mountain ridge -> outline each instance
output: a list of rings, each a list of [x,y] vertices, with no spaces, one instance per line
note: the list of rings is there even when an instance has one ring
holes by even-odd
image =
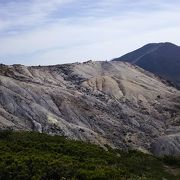
[[[136,50],[126,54],[118,58],[113,59],[113,61],[125,61],[139,66],[146,70],[156,74],[170,81],[176,85],[178,87],[180,87],[180,71],[179,73],[180,65],[180,46],[167,42],[165,43],[150,43]]]
[[[138,67],[125,62],[117,62],[113,61],[107,62],[99,62],[87,61],[89,62],[68,64],[52,66],[30,66],[14,65],[12,66],[0,65],[0,129],[10,128],[17,130],[37,131],[49,134],[54,134],[66,136],[72,139],[77,139],[94,143],[104,147],[106,144],[114,148],[127,149],[138,149],[148,153],[152,152],[158,155],[169,154],[180,154],[180,147],[176,146],[176,139],[180,138],[177,134],[180,123],[179,101],[180,93],[177,89],[166,84],[156,76]],[[171,135],[177,136],[173,141],[169,141]],[[166,139],[160,144],[159,138]]]

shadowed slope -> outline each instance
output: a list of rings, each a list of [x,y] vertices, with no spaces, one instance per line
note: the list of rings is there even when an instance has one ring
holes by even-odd
[[[126,61],[139,66],[151,72],[161,76],[176,84],[176,85],[180,87],[180,47],[170,43],[151,43],[153,44],[148,44],[139,49],[138,49],[123,56],[118,58],[114,59],[114,61]]]

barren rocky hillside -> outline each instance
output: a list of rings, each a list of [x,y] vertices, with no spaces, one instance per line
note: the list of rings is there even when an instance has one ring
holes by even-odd
[[[0,65],[0,128],[4,129],[8,127],[18,130],[32,130],[52,134],[58,134],[66,136],[70,138],[83,140],[98,144],[102,146],[107,144],[113,147],[121,148],[125,149],[130,148],[138,149],[147,152],[152,152],[158,155],[169,154],[175,155],[180,154],[180,92],[152,74],[140,68],[124,62],[89,62],[83,63],[78,63],[62,65],[50,66],[27,67],[20,65],[7,66],[5,65]]]

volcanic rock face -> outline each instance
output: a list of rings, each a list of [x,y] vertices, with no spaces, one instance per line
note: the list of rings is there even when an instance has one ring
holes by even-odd
[[[115,147],[125,149],[130,148],[139,149],[145,151],[151,151],[156,154],[161,155],[171,152],[176,152],[176,154],[180,154],[179,141],[177,138],[171,138],[179,134],[180,116],[180,92],[167,84],[164,84],[159,78],[148,72],[138,67],[122,62],[87,62],[85,63],[77,63],[64,65],[31,67],[27,67],[20,65],[7,66],[2,64],[0,67],[0,128],[4,129],[8,127],[18,130],[32,130],[52,134],[64,135],[70,138],[83,140],[98,144],[102,146],[106,144]],[[175,144],[171,147],[171,142]],[[175,150],[168,150],[172,148]]]
[[[180,148],[180,133],[176,134],[174,134],[160,137],[158,140],[153,143],[152,144],[152,152],[156,155],[161,156],[166,155],[170,155],[179,156]]]

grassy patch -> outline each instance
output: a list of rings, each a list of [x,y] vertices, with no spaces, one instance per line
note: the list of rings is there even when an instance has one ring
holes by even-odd
[[[179,160],[171,157],[165,157],[163,160],[150,155],[135,151],[123,152],[119,150],[114,150],[108,147],[108,151],[103,150],[101,147],[87,143],[79,142],[81,141],[68,140],[64,137],[56,136],[51,136],[34,132],[14,132],[10,131],[6,132],[0,132],[0,180],[3,179],[43,179],[41,180],[50,179],[56,180],[63,179],[98,179],[102,180],[113,179],[145,179],[160,180],[165,179],[176,180],[180,179],[180,176],[176,176],[166,171],[164,167],[165,164],[180,167]]]

